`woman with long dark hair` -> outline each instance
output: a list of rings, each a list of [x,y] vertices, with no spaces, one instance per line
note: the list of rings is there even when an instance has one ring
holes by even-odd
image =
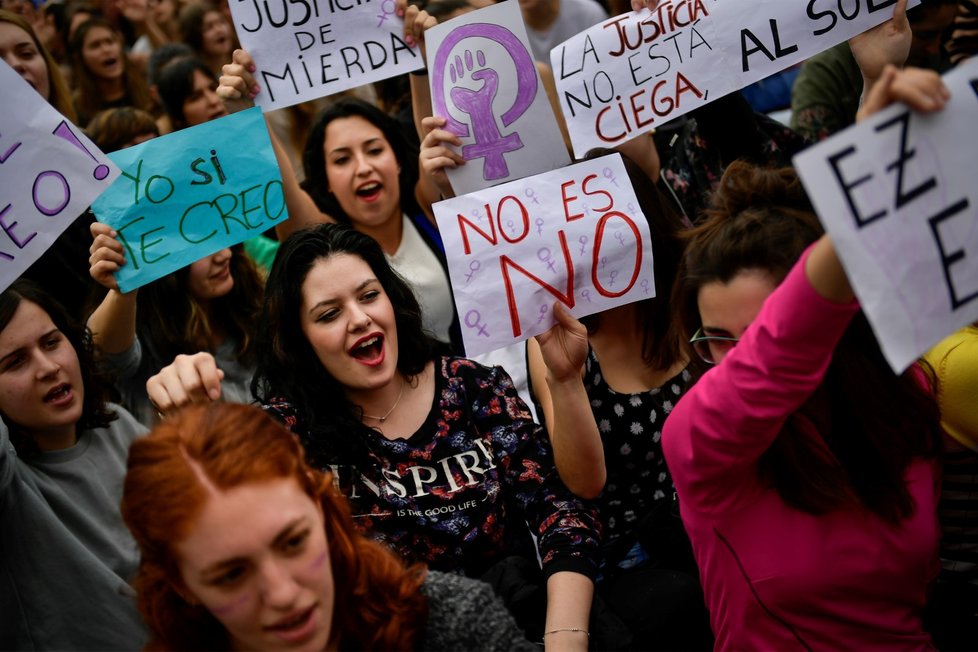
[[[148,87],[130,62],[124,49],[122,35],[104,18],[93,17],[80,25],[73,35],[69,44],[69,53],[74,65],[72,77],[75,89],[74,102],[80,126],[84,127],[95,114],[104,109],[123,106],[130,106],[144,110],[151,110],[152,102]]]
[[[596,571],[598,532],[594,510],[573,497],[559,480],[544,431],[533,421],[502,368],[487,368],[463,358],[435,355],[435,342],[423,332],[420,307],[408,285],[392,269],[376,240],[343,225],[323,225],[294,234],[282,245],[266,286],[266,299],[258,339],[259,364],[252,390],[261,402],[300,437],[314,466],[333,470],[360,528],[409,559],[426,562],[431,567],[479,578],[511,556],[540,573],[531,531],[538,539],[547,597],[532,605],[540,608],[538,622],[528,624],[534,636],[544,637],[548,644],[586,648],[592,579]],[[192,401],[210,401],[221,393],[220,372],[207,354],[179,358],[148,383],[148,393],[161,412]],[[538,618],[537,611],[519,614],[530,621]]]
[[[396,271],[409,281],[423,308],[425,330],[455,351],[461,351],[461,334],[452,296],[443,244],[437,230],[431,205],[442,197],[429,176],[419,174],[417,150],[409,145],[398,122],[371,104],[352,98],[344,98],[323,111],[309,133],[303,155],[304,178],[302,186],[325,217],[314,222],[301,218],[287,221],[277,230],[282,240],[295,229],[327,220],[344,223],[376,239]],[[229,100],[251,99],[261,91],[254,77],[255,67],[247,51],[235,50],[233,64],[224,67],[219,94]],[[414,21],[405,24],[405,39],[411,34],[419,34],[435,21],[424,12],[412,13]]]
[[[0,574],[5,579],[0,586],[0,649],[138,649],[147,639],[129,583],[138,561],[138,550],[123,524],[118,508],[129,444],[146,430],[120,407],[107,403],[107,385],[97,366],[90,334],[41,289],[27,281],[17,280],[0,295],[0,539]]]

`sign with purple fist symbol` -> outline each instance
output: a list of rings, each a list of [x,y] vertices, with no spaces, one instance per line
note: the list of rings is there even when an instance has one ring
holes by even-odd
[[[461,155],[466,159],[466,165],[446,171],[456,194],[468,193],[507,181],[565,166],[570,162],[552,110],[536,70],[517,2],[504,2],[462,16],[428,30],[426,35],[433,113],[448,120],[445,128],[462,139]]]
[[[639,205],[619,155],[615,154],[436,203],[434,209],[447,254],[452,285],[467,355],[480,355],[545,331],[554,324],[553,305],[558,300],[575,316],[579,317],[655,296],[651,239],[647,222],[641,214],[631,215],[626,207]]]
[[[5,97],[0,115],[0,289],[6,288],[51,246],[57,238],[120,174],[119,170],[80,130],[61,115],[7,64],[0,60],[0,85],[4,90]]]

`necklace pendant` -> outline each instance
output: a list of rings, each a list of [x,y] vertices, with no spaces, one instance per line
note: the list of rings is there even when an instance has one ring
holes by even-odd
[[[379,423],[383,423],[386,421],[387,417],[386,416],[379,418]]]

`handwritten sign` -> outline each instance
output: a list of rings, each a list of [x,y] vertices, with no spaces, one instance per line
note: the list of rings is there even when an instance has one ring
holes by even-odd
[[[6,288],[49,248],[57,238],[119,174],[119,170],[80,130],[61,115],[7,64],[0,60],[0,85],[4,90],[3,110],[0,114],[0,289]]]
[[[944,78],[953,98],[942,113],[916,114],[903,105],[894,106],[796,156],[794,162],[826,228],[832,237],[853,285],[891,366],[899,372],[947,334],[978,320],[978,189],[975,172],[978,164],[978,61],[974,58]]]
[[[114,228],[125,249],[126,265],[115,275],[120,289],[126,292],[166,275],[210,254],[253,237],[287,219],[283,186],[261,110],[257,107],[193,127],[111,154],[112,159],[122,170],[121,177],[91,206],[97,217]]]
[[[448,119],[447,129],[462,139],[461,155],[466,159],[466,165],[446,171],[456,194],[468,193],[501,183],[565,166],[571,163],[550,104],[535,67],[518,3],[504,2],[469,13],[428,30],[426,35],[433,114]]]
[[[551,58],[560,103],[577,157],[596,147],[608,147],[632,139],[674,118],[804,60],[890,18],[897,0],[797,0],[670,0],[653,11],[631,12],[608,20],[572,38],[552,50]]]
[[[555,323],[551,308],[557,300],[578,317],[655,296],[650,233],[619,155],[615,154],[437,203],[434,210],[448,257],[450,276],[468,356],[482,354],[545,331]]]
[[[290,0],[270,3],[266,0],[231,0],[230,7],[237,34],[242,45],[252,56],[258,69],[254,76],[263,91],[254,100],[266,110],[282,108],[409,72],[425,66],[419,48],[407,46],[403,39],[403,20],[395,15],[395,0]]]

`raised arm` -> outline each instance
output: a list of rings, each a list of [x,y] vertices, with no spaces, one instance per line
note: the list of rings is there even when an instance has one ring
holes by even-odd
[[[555,303],[554,311],[558,321],[552,329],[528,341],[529,371],[535,394],[541,406],[553,449],[554,460],[562,481],[575,494],[586,499],[595,499],[604,487],[607,475],[602,444],[583,382],[582,372],[588,349],[587,332],[584,326],[570,315],[560,304]]]
[[[888,66],[902,67],[908,57],[912,40],[912,31],[906,14],[907,0],[896,0],[892,18],[850,39],[849,45],[863,78],[863,90],[860,105],[864,103],[869,94],[882,75],[884,70]]]
[[[326,222],[333,223],[335,219],[321,212],[312,199],[300,186],[288,155],[276,136],[273,129],[269,126],[268,130],[282,178],[285,201],[290,218],[276,225],[276,233],[280,241],[284,241],[291,233],[307,227]],[[261,90],[252,74],[257,70],[251,57],[244,49],[238,49],[233,52],[232,63],[223,66],[217,93],[224,101],[229,111],[234,112],[253,106],[253,99]]]
[[[415,5],[409,5],[407,0],[396,0],[396,13],[404,19],[404,40],[410,45],[418,44],[423,60],[427,60],[424,32],[438,24],[437,19]],[[433,110],[428,77],[425,69],[424,73],[417,72],[409,75],[409,80],[411,93],[413,118],[419,141],[424,142],[431,129],[425,127],[423,121],[433,114]],[[454,195],[444,193],[443,188],[430,174],[426,174],[421,169],[415,189],[416,200],[431,222],[435,224],[434,217],[431,205],[443,197],[449,197]]]
[[[92,334],[94,344],[102,351],[109,354],[123,353],[132,347],[136,334],[137,290],[126,293],[120,293],[114,274],[125,264],[124,247],[116,238],[116,232],[106,224],[95,222],[90,227],[94,242],[90,247],[90,276],[109,290],[102,302],[90,316],[87,324]]]

